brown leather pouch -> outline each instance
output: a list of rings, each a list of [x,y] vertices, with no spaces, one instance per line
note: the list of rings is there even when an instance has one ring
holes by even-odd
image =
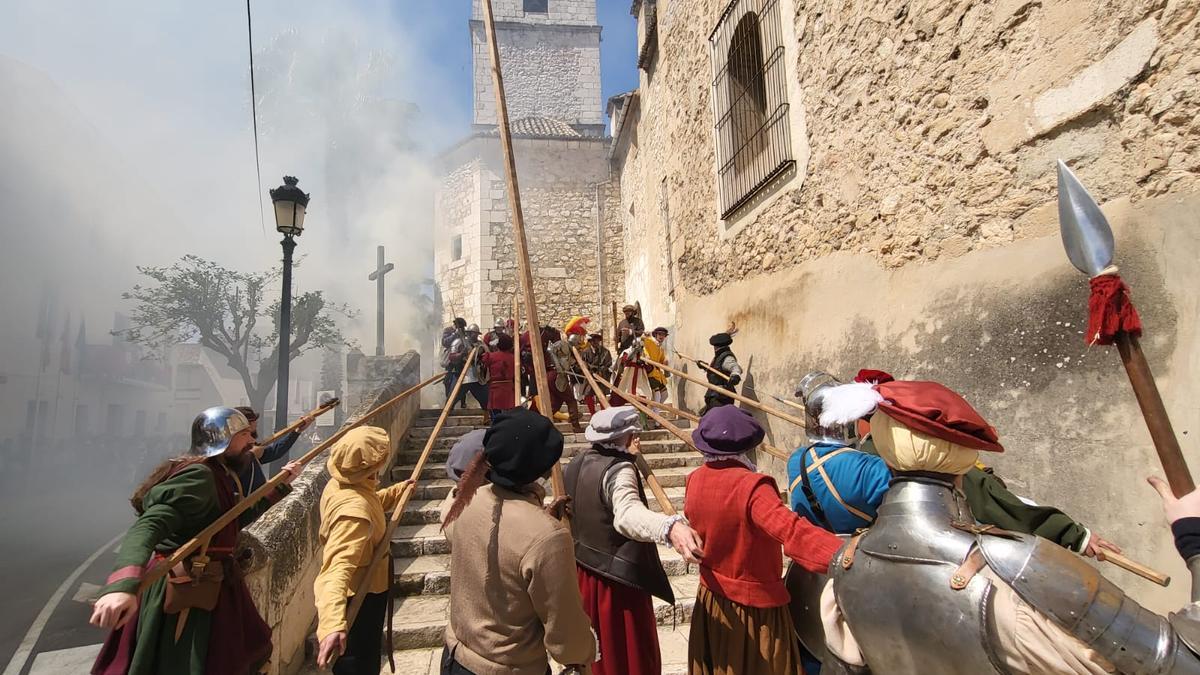
[[[190,565],[181,562],[170,570],[167,577],[163,611],[168,614],[177,614],[186,609],[198,609],[211,612],[217,604],[225,572],[223,560],[210,560],[199,570],[189,570]]]

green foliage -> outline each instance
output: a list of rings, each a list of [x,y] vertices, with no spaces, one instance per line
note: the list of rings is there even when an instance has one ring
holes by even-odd
[[[160,353],[175,344],[194,340],[223,357],[241,377],[252,406],[261,410],[277,376],[280,300],[266,304],[267,291],[275,288],[274,283],[280,276],[279,270],[264,272],[242,272],[228,269],[191,254],[167,267],[137,267],[147,280],[123,294],[123,298],[136,303],[130,316],[131,328],[118,332],[126,339]],[[309,291],[293,298],[288,360],[294,359],[307,351],[347,344],[332,315],[353,316],[348,306],[327,303],[321,291]],[[257,373],[250,372],[252,364],[257,365]]]

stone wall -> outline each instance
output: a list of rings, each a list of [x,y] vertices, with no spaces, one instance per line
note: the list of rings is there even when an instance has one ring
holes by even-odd
[[[478,222],[480,210],[479,166],[473,162],[468,162],[451,170],[443,177],[441,188],[435,197],[434,224],[434,267],[439,289],[444,324],[448,325],[455,316],[463,316],[478,306],[480,285],[478,260],[480,243]],[[461,258],[453,260],[452,243],[457,236],[462,238]]]
[[[726,0],[660,1],[659,58],[652,76],[642,75],[639,117],[617,138],[625,221],[627,288],[655,313],[672,311],[666,261],[674,260],[676,345],[686,354],[708,356],[707,337],[735,319],[741,330],[734,346],[749,371],[748,385],[783,397],[808,370],[823,369],[848,377],[861,367],[883,368],[905,378],[938,379],[963,392],[1000,431],[1007,453],[986,457],[1021,495],[1062,508],[1139,559],[1172,573],[1177,581],[1165,591],[1105,565],[1104,573],[1158,611],[1177,606],[1186,598],[1184,573],[1144,475],[1162,473],[1115,351],[1083,343],[1087,281],[1068,264],[1058,240],[1054,159],[1066,159],[1101,203],[1118,234],[1117,257],[1148,328],[1144,344],[1190,464],[1200,466],[1194,430],[1200,423],[1200,394],[1195,261],[1200,252],[1195,213],[1200,206],[1200,48],[1200,5],[1184,1],[1023,0],[916,2],[779,0],[790,32],[785,54],[792,79],[796,173],[728,222],[721,222],[717,204],[711,99],[708,40]],[[782,448],[801,443],[801,430],[771,421],[770,436]],[[638,258],[665,243],[670,225],[677,256]],[[648,185],[668,185],[666,223]],[[698,407],[701,391],[688,386],[687,404]],[[764,468],[782,476],[779,463],[764,459]]]
[[[529,255],[541,323],[561,326],[574,314],[596,317],[608,312],[601,304],[619,298],[623,284],[623,266],[617,262],[622,223],[606,220],[605,203],[613,200],[604,140],[588,138],[573,140],[519,138],[514,141]],[[480,232],[477,256],[469,260],[461,273],[438,262],[438,279],[446,322],[452,305],[469,321],[489,327],[495,319],[511,317],[513,295],[519,288],[507,192],[498,140],[489,136],[474,137],[447,157],[448,177],[442,193],[478,186],[477,222],[469,219],[460,229]],[[606,277],[608,289],[601,297],[600,260],[616,269]],[[480,279],[478,295],[457,281],[459,274]],[[439,241],[457,230],[439,216]],[[476,173],[471,182],[460,179],[464,169]],[[460,197],[447,194],[438,201],[455,201]],[[605,239],[606,234],[619,237],[612,242]]]
[[[260,613],[272,628],[274,649],[270,675],[290,675],[299,671],[306,660],[305,645],[316,624],[316,614],[312,584],[320,567],[321,547],[318,538],[320,496],[329,478],[325,465],[328,454],[323,452],[309,464],[293,484],[293,491],[242,533],[239,545],[250,552],[250,563],[246,573],[246,581]],[[418,383],[420,379],[420,359],[415,351],[396,357],[365,357],[364,361],[350,366],[348,374],[350,394],[344,404],[352,413],[342,428],[352,426],[365,413]],[[418,397],[412,396],[377,416],[368,423],[388,430],[395,451],[406,436],[418,411]],[[360,377],[365,375],[369,384],[365,386]]]
[[[595,25],[597,19],[596,0],[549,0],[547,13],[528,13],[524,12],[525,0],[494,0],[492,4],[493,14],[496,21],[519,21],[540,24],[572,24]],[[473,0],[473,18],[482,19],[481,3],[477,0]]]
[[[524,23],[498,23],[497,31],[510,119],[514,121],[533,116],[552,118],[588,128],[589,132],[598,135],[603,132],[600,73],[600,27],[595,25],[539,25]],[[490,53],[482,22],[472,22],[471,27],[474,69],[474,124],[479,125],[496,125],[496,115]]]

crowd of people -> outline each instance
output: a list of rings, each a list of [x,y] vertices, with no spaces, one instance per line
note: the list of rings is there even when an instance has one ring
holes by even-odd
[[[646,332],[633,304],[615,333],[616,359],[582,316],[542,331],[551,407],[584,434],[588,447],[572,456],[564,471],[565,493],[548,498],[546,482],[564,454],[564,435],[538,409],[529,336],[500,321],[487,334],[459,319],[443,335],[448,399],[477,348],[463,387],[488,415],[488,426],[463,436],[450,451],[445,473],[456,485],[441,507],[441,525],[451,546],[449,616],[441,662],[442,675],[544,675],[555,661],[571,672],[623,675],[661,674],[662,663],[653,598],[676,602],[659,547],[670,547],[700,572],[687,643],[691,675],[993,673],[1192,673],[1200,669],[1190,638],[1200,629],[1200,603],[1166,619],[1142,608],[1080,559],[1119,553],[1121,549],[1063,511],[1015,496],[980,457],[1005,451],[998,433],[965,398],[938,382],[897,380],[884,371],[861,370],[851,383],[817,370],[801,379],[795,394],[805,412],[807,442],[790,454],[784,490],[754,463],[767,431],[756,417],[733,400],[743,372],[732,350],[733,330],[713,335],[704,408],[690,438],[704,461],[687,476],[683,510],[671,515],[651,509],[637,462],[645,420],[624,398],[642,377],[652,401],[665,402],[666,328]],[[254,673],[270,654],[270,638],[231,560],[236,533],[286,493],[299,467],[289,463],[281,486],[215,537],[204,556],[135,594],[146,571],[263,481],[257,458],[286,454],[254,445],[254,412],[215,407],[199,415],[192,427],[192,455],[173,461],[134,495],[139,516],[121,548],[118,563],[94,610],[93,624],[112,629],[93,673]],[[322,564],[314,584],[319,665],[340,674],[379,674],[391,575],[385,566],[370,567],[386,533],[386,517],[410,484],[380,485],[394,446],[385,429],[360,425],[336,441],[325,464],[331,476],[320,501]],[[1155,478],[1181,556],[1200,562],[1200,492],[1177,499]],[[588,371],[613,388],[600,410],[581,387],[575,350]],[[585,400],[592,414],[584,430],[578,401]],[[357,618],[347,611],[360,593]]]

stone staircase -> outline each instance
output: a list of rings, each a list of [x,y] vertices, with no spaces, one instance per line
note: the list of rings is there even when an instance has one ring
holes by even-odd
[[[479,410],[456,410],[451,413],[434,446],[412,499],[391,542],[396,572],[396,609],[392,620],[397,673],[420,675],[438,672],[449,603],[449,545],[440,530],[440,507],[454,484],[445,476],[444,465],[450,448],[465,432],[484,426]],[[666,674],[686,672],[686,637],[698,581],[696,566],[686,564],[671,548],[660,546],[659,551],[675,592],[675,604],[654,599]],[[659,430],[642,433],[642,451],[677,510],[682,510],[686,475],[701,463],[701,458],[667,432]],[[398,455],[391,479],[400,481],[410,476],[420,453],[431,434],[441,411],[422,410]],[[563,464],[587,446],[582,434],[573,434],[568,423],[557,424],[566,441]],[[652,510],[660,507],[646,489]]]

